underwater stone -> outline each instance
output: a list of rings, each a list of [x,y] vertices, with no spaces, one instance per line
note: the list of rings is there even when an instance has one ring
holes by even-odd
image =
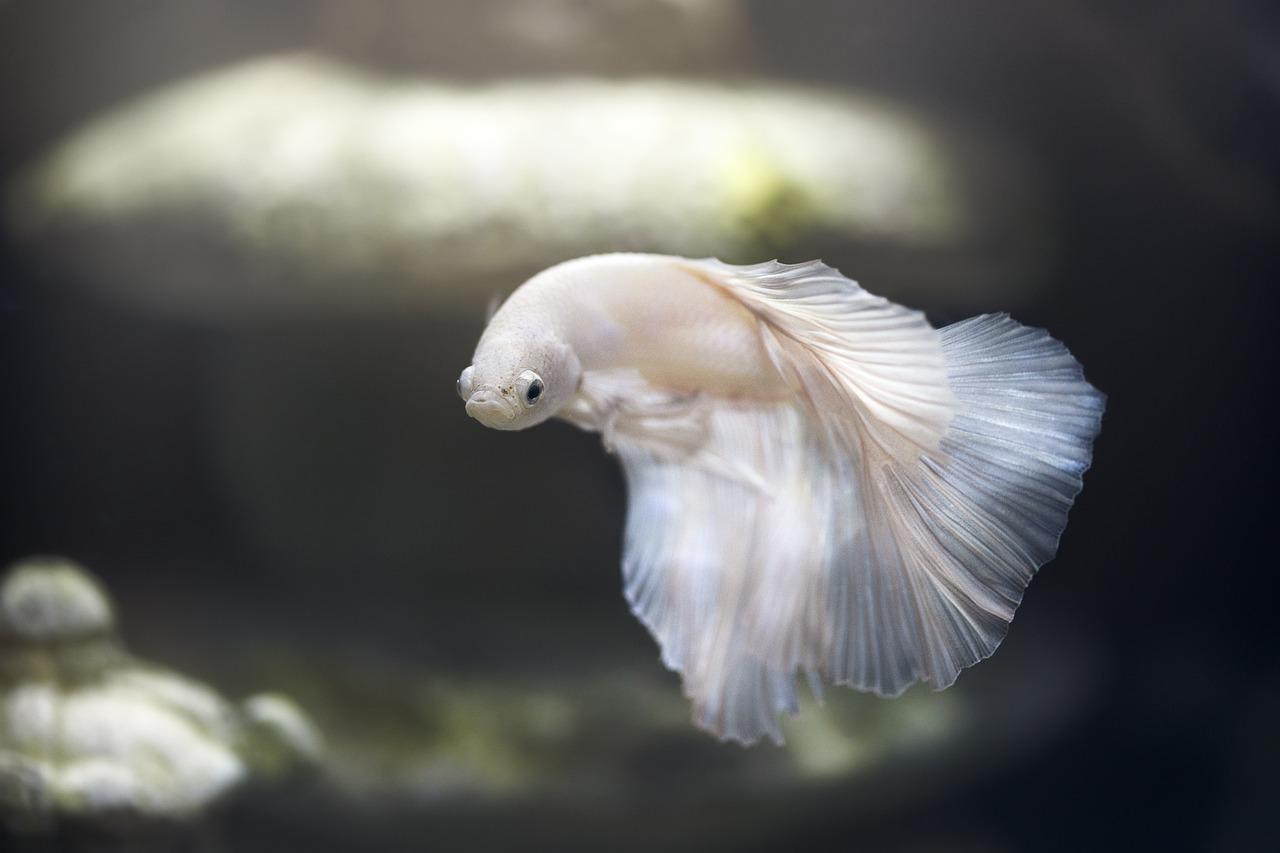
[[[0,632],[29,640],[67,639],[106,631],[112,628],[114,618],[105,591],[74,562],[56,557],[38,557],[26,560],[11,571],[0,591]]]
[[[264,772],[279,773],[318,765],[324,753],[324,742],[319,732],[296,704],[284,695],[271,693],[252,696],[243,703],[244,716],[250,727],[250,736],[257,745],[250,753],[254,767]]]
[[[255,697],[241,709],[207,686],[128,656],[113,631],[114,618],[104,590],[82,567],[58,558],[33,558],[12,567],[0,586],[4,632],[0,634],[0,815],[14,831],[45,831],[65,819],[113,829],[148,821],[182,822],[222,799],[254,775],[274,775],[279,768],[318,761],[321,740],[299,709],[283,697]],[[263,742],[272,745],[270,766],[258,760]]]

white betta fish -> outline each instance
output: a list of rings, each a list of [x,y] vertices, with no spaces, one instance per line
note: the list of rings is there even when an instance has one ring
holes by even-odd
[[[823,263],[738,265],[660,255],[609,254],[568,261],[529,279],[494,313],[457,385],[468,414],[488,427],[515,431],[555,416],[602,435],[605,447],[621,457],[630,493],[623,568],[627,601],[661,646],[663,663],[681,673],[697,724],[723,738],[750,744],[765,735],[780,743],[779,713],[797,711],[796,677],[802,670],[817,693],[823,680],[892,696],[921,679],[941,689],[999,645],[1033,572],[1053,556],[1100,427],[1104,400],[1063,344],[1002,314],[984,315],[936,330],[918,313],[871,294]]]

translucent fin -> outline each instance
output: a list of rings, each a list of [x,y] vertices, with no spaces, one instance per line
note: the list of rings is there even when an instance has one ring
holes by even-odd
[[[905,463],[915,461],[921,451],[936,449],[956,408],[947,381],[940,336],[921,314],[869,293],[820,260],[788,265],[775,261],[739,267],[711,259],[687,262],[692,270],[738,299],[759,318],[762,338],[776,366],[842,453],[881,454]]]
[[[921,401],[925,431],[909,428],[909,374],[930,381],[928,347],[912,334],[903,341],[920,359],[895,359],[888,331],[870,357],[886,371],[859,374],[851,346],[832,356],[840,337],[858,334],[836,304],[845,292],[860,301],[857,286],[809,283],[814,306],[791,310],[786,325],[770,320],[761,331],[775,336],[781,366],[802,377],[795,403],[757,404],[699,396],[678,398],[649,387],[634,375],[588,377],[570,419],[604,434],[623,462],[631,494],[623,565],[627,600],[661,645],[664,663],[681,672],[697,724],[727,739],[749,744],[765,736],[780,742],[779,713],[796,711],[796,677],[799,672],[891,696],[922,679],[940,688],[998,647],[1033,572],[1053,555],[1100,426],[1104,401],[1060,342],[1000,315],[978,317],[933,333],[944,366],[949,414],[932,448],[922,442],[941,406]],[[886,321],[865,331],[915,329],[915,321],[881,305]],[[804,325],[845,330],[829,340]],[[874,420],[870,413],[892,410],[893,418]]]
[[[632,431],[623,432],[616,445],[628,479],[630,499],[624,561],[625,595],[633,610],[660,642],[664,664],[682,673],[686,695],[693,701],[695,723],[721,737],[748,744],[766,736],[781,743],[778,714],[797,712],[796,670],[817,673],[827,619],[822,607],[821,574],[808,569],[826,565],[830,502],[823,493],[827,475],[808,439],[804,415],[792,406],[754,407],[724,403],[708,410],[708,445],[717,454],[750,466],[756,472],[751,482],[661,451],[653,443],[634,440]]]
[[[700,394],[679,394],[656,389],[635,370],[592,371],[584,377],[578,394],[560,414],[561,418],[588,430],[601,432],[606,449],[613,451],[620,440],[633,450],[645,446],[658,455],[678,459],[723,477],[737,480],[760,490],[766,487],[749,460],[721,454],[708,438],[708,415],[717,402]]]
[[[961,669],[990,655],[1000,643],[1034,571],[1052,557],[1091,458],[1091,444],[1100,427],[1105,398],[1085,381],[1081,368],[1065,347],[1042,330],[1023,327],[1004,315],[983,315],[940,330],[949,380],[960,407],[936,453],[925,454],[917,465],[864,466],[859,477],[859,513],[865,527],[843,544],[845,554],[836,558],[833,574],[833,633],[837,640],[830,652],[827,673],[838,682],[892,696],[921,678],[939,689],[952,684]]]

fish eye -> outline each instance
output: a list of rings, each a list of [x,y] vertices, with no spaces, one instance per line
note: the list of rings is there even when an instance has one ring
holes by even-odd
[[[473,366],[468,366],[461,374],[456,384],[457,392],[460,398],[465,401],[470,398],[472,390],[472,380]]]
[[[534,371],[526,370],[519,375],[516,385],[526,405],[531,406],[536,404],[544,393],[545,387],[543,380]]]

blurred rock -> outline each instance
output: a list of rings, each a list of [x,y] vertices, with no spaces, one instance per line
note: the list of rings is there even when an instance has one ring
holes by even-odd
[[[253,762],[257,768],[275,774],[289,772],[301,765],[318,765],[323,757],[324,745],[319,733],[299,707],[288,697],[277,694],[258,694],[244,701],[243,709]]]
[[[11,831],[50,832],[66,821],[99,829],[121,830],[156,822],[175,823],[190,820],[256,775],[278,776],[319,760],[320,739],[304,715],[285,698],[256,696],[239,709],[206,686],[130,656],[115,633],[112,609],[103,589],[81,568],[67,560],[40,556],[12,566],[0,588],[0,815]]]
[[[325,710],[369,722],[336,738],[328,777],[343,797],[388,803],[439,803],[469,796],[607,800],[619,795],[642,794],[628,777],[631,768],[644,764],[656,785],[696,772],[709,788],[736,792],[749,785],[782,790],[799,784],[851,780],[889,773],[892,760],[956,748],[952,739],[968,730],[970,699],[959,694],[916,691],[893,703],[842,689],[825,708],[805,699],[801,715],[784,720],[787,746],[746,749],[718,741],[693,727],[688,701],[654,658],[647,667],[619,668],[587,678],[547,678],[538,684],[476,678],[460,681],[406,671],[398,689],[368,697],[380,707],[375,717],[355,706]],[[345,673],[346,689],[360,690],[358,674]]]
[[[72,812],[48,780],[66,774],[65,767],[14,748],[6,719],[0,787],[10,828],[32,830],[89,823],[136,844],[138,820],[164,821],[184,838],[221,828],[238,840],[235,849],[415,849],[404,840],[431,837],[470,839],[464,849],[491,849],[468,833],[501,825],[507,834],[535,833],[549,821],[572,821],[586,849],[641,849],[640,837],[617,840],[616,833],[638,820],[681,828],[677,849],[694,849],[688,839],[712,833],[738,840],[726,850],[749,845],[756,831],[803,821],[886,817],[1014,766],[1049,746],[1098,696],[1097,661],[1076,635],[1037,620],[997,656],[942,693],[917,687],[895,701],[832,688],[823,707],[803,698],[801,715],[783,721],[787,744],[749,749],[716,741],[694,727],[677,678],[661,668],[655,647],[621,604],[611,613],[554,611],[528,601],[501,609],[453,604],[419,612],[419,637],[388,637],[375,626],[346,621],[353,604],[307,605],[281,619],[274,603],[246,599],[217,580],[150,583],[143,574],[120,590],[147,612],[149,643],[180,650],[184,665],[217,674],[220,684],[276,684],[300,701],[327,736],[321,755],[312,726],[278,695],[260,695],[236,708],[200,685],[127,659],[97,677],[120,707],[134,701],[152,716],[119,729],[131,739],[143,725],[169,731],[178,758],[156,746],[152,768],[182,758],[203,768],[191,781],[168,781],[165,809],[206,797],[227,802],[212,821],[184,823],[209,807],[138,814],[140,783],[115,753],[90,764],[81,745],[63,752],[88,768],[75,780],[97,798]],[[276,755],[315,760],[315,785],[253,785],[271,770]],[[14,691],[7,675],[0,696],[7,718],[15,693],[29,706],[42,684],[62,705],[96,690],[44,682]],[[461,664],[438,652],[445,635],[464,643],[470,654]],[[220,760],[240,772],[214,794]],[[0,659],[11,673],[15,658],[8,646]],[[87,647],[83,640],[64,657],[79,659]]]
[[[113,629],[114,617],[105,594],[96,581],[70,562],[54,558],[32,558],[13,567],[0,590],[0,635],[23,638],[32,642],[50,642],[103,634]]]
[[[252,662],[243,677],[280,685],[299,698],[322,726],[328,739],[323,778],[312,799],[238,800],[237,810],[287,828],[307,815],[309,831],[369,834],[364,843],[383,850],[384,841],[425,832],[465,839],[472,821],[533,833],[546,821],[570,820],[589,840],[581,849],[640,847],[614,839],[622,822],[644,819],[683,827],[682,850],[698,830],[749,836],[726,850],[746,846],[753,831],[774,825],[861,815],[878,821],[1017,765],[1052,744],[1098,698],[1098,662],[1068,620],[1065,633],[1041,622],[945,692],[916,687],[894,701],[833,687],[821,707],[805,697],[799,717],[783,720],[787,744],[746,749],[717,741],[694,727],[677,678],[662,668],[651,642],[619,605],[608,617],[592,611],[551,613],[530,603],[501,610],[455,605],[452,618],[427,610],[418,643],[403,643],[367,626],[360,639],[332,637],[333,616],[271,636],[216,637],[201,654],[213,669]],[[455,666],[428,652],[436,635],[463,638],[472,652]],[[216,609],[218,600],[196,589],[187,595]]]
[[[1040,243],[1032,181],[1021,161],[996,142],[931,124],[879,101],[795,86],[569,79],[470,86],[377,77],[307,54],[255,61],[179,83],[113,111],[70,137],[31,172],[9,198],[9,222],[47,257],[88,283],[204,321],[357,306],[368,311],[467,309],[551,262],[599,251],[642,250],[749,261],[768,256],[806,257],[835,245],[859,261],[854,275],[902,279],[912,286],[980,287],[984,291],[1021,286]]]

